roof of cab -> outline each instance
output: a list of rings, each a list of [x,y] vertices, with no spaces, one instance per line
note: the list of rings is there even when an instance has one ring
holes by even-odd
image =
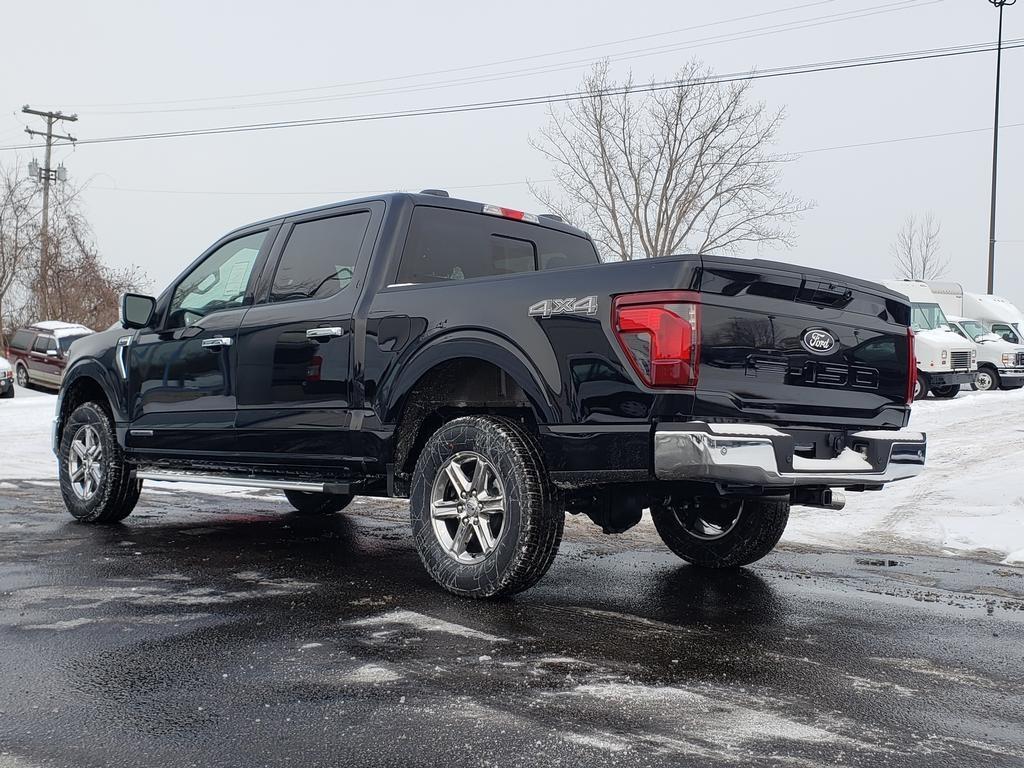
[[[392,192],[346,200],[286,213],[237,227],[234,231],[246,229],[263,224],[269,224],[290,218],[320,212],[326,212],[339,207],[377,201],[445,208],[483,214],[483,208],[487,203],[428,193]],[[535,226],[540,226],[591,239],[588,233],[567,223],[543,217],[537,222],[523,222]]]

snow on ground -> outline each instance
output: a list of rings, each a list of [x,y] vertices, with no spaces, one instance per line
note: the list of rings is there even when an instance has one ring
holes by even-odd
[[[1024,389],[1011,392],[962,392],[954,401],[928,400],[913,405],[910,427],[928,434],[927,470],[918,477],[895,483],[878,492],[847,493],[847,506],[840,512],[795,507],[783,541],[849,549],[956,554],[987,550],[1010,562],[1024,562]]]
[[[952,401],[928,400],[914,405],[910,426],[928,433],[928,467],[920,477],[895,483],[878,492],[847,494],[847,506],[842,512],[795,507],[783,541],[842,549],[908,553],[976,554],[987,558],[1024,563],[1024,389],[1013,392],[963,392]],[[50,448],[50,430],[56,398],[52,394],[20,389],[13,400],[0,400],[0,479],[29,479],[55,483],[55,464]],[[185,484],[147,483],[147,489],[167,492],[174,489],[245,496],[246,490],[231,487]]]

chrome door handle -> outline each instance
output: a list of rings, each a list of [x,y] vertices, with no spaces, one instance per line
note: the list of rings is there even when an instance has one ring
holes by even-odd
[[[232,346],[233,339],[226,337],[213,337],[202,341],[200,345],[204,348],[216,351],[224,347]]]
[[[315,340],[325,338],[339,337],[343,335],[343,329],[340,327],[321,327],[307,330],[306,335],[307,339]]]

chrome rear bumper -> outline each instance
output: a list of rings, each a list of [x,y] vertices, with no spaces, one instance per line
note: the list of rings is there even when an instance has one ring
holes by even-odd
[[[794,439],[783,431],[766,425],[739,424],[691,423],[658,426],[654,438],[654,459],[655,477],[664,480],[710,481],[731,484],[790,487],[801,486],[857,487],[876,486],[917,475],[925,466],[926,434],[910,430],[873,430],[851,433],[842,452],[832,459],[807,459],[794,453]]]

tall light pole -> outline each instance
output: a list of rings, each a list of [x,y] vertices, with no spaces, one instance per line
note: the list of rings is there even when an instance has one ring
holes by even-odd
[[[987,294],[994,294],[994,272],[996,233],[996,209],[997,187],[999,112],[1001,62],[1001,49],[1004,6],[1013,5],[1017,0],[989,0],[999,11],[995,97],[993,147],[992,178],[990,217],[990,230],[987,287]]]

